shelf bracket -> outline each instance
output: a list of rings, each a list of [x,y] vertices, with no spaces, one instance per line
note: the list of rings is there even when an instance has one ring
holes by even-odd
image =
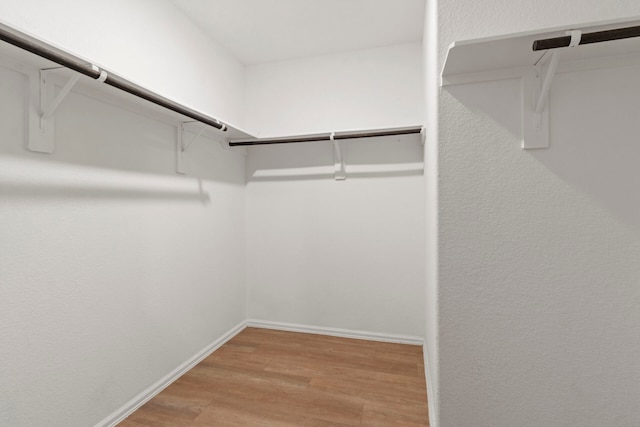
[[[558,51],[544,55],[524,76],[522,80],[522,122],[523,136],[522,149],[528,149],[549,148],[549,109],[547,103],[548,92],[557,66],[558,56]],[[542,75],[542,67],[545,61],[551,55],[551,62],[543,82]]]
[[[549,62],[549,66],[542,83],[537,99],[535,109],[536,119],[539,123],[539,117],[543,110],[547,105],[548,96],[551,84],[556,72],[561,53],[560,51],[556,50],[550,53],[551,57]],[[542,73],[542,67],[543,65],[540,60],[534,67],[535,69],[536,77],[539,83]]]
[[[78,74],[69,79],[65,85],[55,98],[48,104],[48,100],[50,93],[47,89],[48,84],[46,75],[51,71],[49,70],[41,70],[41,113],[41,123],[40,125],[42,130],[46,132],[46,121],[51,117],[79,79],[80,75]]]
[[[340,142],[335,139],[335,132],[330,133],[330,139],[333,143],[334,153],[334,166],[335,170],[334,175],[335,180],[346,180],[346,171],[345,162]]]
[[[549,148],[549,110],[548,101],[550,88],[557,69],[562,52],[561,48],[556,50],[546,52],[523,78],[523,91],[522,95],[523,103],[522,113],[523,143],[523,149]],[[571,37],[569,48],[579,45],[582,33],[578,29],[567,32]],[[543,67],[548,60],[549,64],[543,79]]]
[[[48,69],[44,70],[40,70],[40,117],[39,124],[40,132],[46,139],[50,139],[50,151],[44,151],[52,154],[54,146],[55,123],[53,119],[54,113],[71,90],[79,80],[81,75],[77,74],[70,78],[57,95],[55,95],[55,84],[49,77],[55,69]]]
[[[38,70],[36,75],[34,72],[28,74],[29,85],[28,136],[27,145],[27,149],[31,151],[50,154],[54,152],[55,144],[54,138],[55,132],[55,128],[54,113],[79,79],[80,75],[75,75],[69,79],[57,95],[55,93],[55,84],[49,76],[58,68]]]
[[[187,136],[187,132],[186,125],[198,122],[184,122],[179,125],[177,130],[176,151],[176,172],[180,174],[185,174],[185,162],[184,155],[187,149],[203,134],[207,127],[203,125],[200,130],[195,136],[190,139]]]

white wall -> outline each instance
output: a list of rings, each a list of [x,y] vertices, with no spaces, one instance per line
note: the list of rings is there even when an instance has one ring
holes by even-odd
[[[559,74],[554,81],[550,96],[551,149],[526,152],[520,149],[519,83],[515,80],[457,86],[443,91],[440,99],[439,134],[439,410],[440,426],[599,426],[603,425],[632,426],[640,424],[637,398],[640,394],[639,330],[640,228],[639,180],[635,160],[640,154],[635,138],[639,134],[636,93],[640,93],[639,68],[631,68]],[[439,52],[441,62],[448,44],[455,40],[640,14],[640,4],[629,1],[459,1],[441,1],[439,7]]]
[[[344,142],[348,176],[346,181],[334,181],[333,176],[333,148],[327,143],[263,147],[252,149],[248,162],[247,194],[248,308],[249,317],[262,320],[390,334],[422,337],[424,332],[424,188],[422,173],[422,146],[416,136],[399,140],[387,138]]]
[[[427,382],[430,424],[434,427],[438,425],[439,394],[438,341],[438,226],[438,125],[439,83],[438,44],[438,3],[434,0],[426,0],[423,46],[423,52],[425,88],[424,92],[426,117],[424,121],[426,125],[424,155],[425,175],[426,229],[426,257],[425,268],[426,272],[425,309],[425,340],[423,353],[425,360],[425,374]]]
[[[247,170],[248,238],[248,309],[250,317],[265,320],[393,334],[422,336],[424,329],[424,265],[424,216],[422,170],[422,148],[416,136],[399,140],[395,138],[343,142],[349,178],[343,182],[333,180],[333,148],[325,143],[251,148]],[[287,135],[344,130],[419,125],[423,117],[420,44],[391,47],[247,67],[247,116],[251,129],[259,129],[260,136]]]
[[[246,318],[244,212],[245,156],[222,149],[216,142],[204,139],[194,143],[187,153],[187,176],[175,175],[175,127],[131,113],[72,92],[56,113],[56,152],[52,156],[27,152],[23,145],[23,76],[0,66],[0,343],[0,426],[90,426],[100,421]],[[163,2],[146,2],[76,2],[1,2],[2,18],[145,84],[218,116],[238,117],[241,97],[242,69],[211,51],[211,45]],[[147,75],[147,71],[164,62],[175,66]],[[150,35],[170,43],[162,48]],[[208,78],[203,92],[199,77]],[[79,37],[77,31],[90,28],[89,32]],[[174,78],[179,74],[187,76],[183,81]],[[214,96],[224,87],[222,98]]]
[[[326,144],[251,149],[248,169],[241,153],[225,151],[212,141],[199,141],[189,148],[187,177],[175,176],[175,128],[72,93],[56,114],[57,150],[51,157],[24,151],[21,76],[1,68],[0,141],[0,254],[3,260],[0,293],[0,424],[16,426],[82,426],[95,424],[248,316],[260,319],[422,337],[424,333],[424,190],[421,146],[418,136],[344,142],[348,181],[332,180],[332,148]],[[420,125],[423,118],[421,45],[414,44],[249,67],[245,92],[244,69],[202,34],[166,1],[135,0],[103,3],[73,1],[33,2],[0,1],[1,20],[86,58],[162,94],[224,120],[269,135]]]
[[[69,95],[57,112],[57,149],[54,155],[33,154],[23,149],[23,75],[0,67],[0,88],[2,92],[0,138],[0,343],[0,424],[8,426],[92,426],[245,319],[244,156],[224,150],[214,141],[202,140],[190,146],[188,176],[175,175],[175,128],[76,94]]]
[[[424,118],[424,111],[421,43],[401,45],[250,66],[246,70],[246,121],[248,130],[262,137],[270,136],[303,134],[334,131],[421,125]]]
[[[116,0],[105,2],[77,0],[61,0],[48,2],[37,0],[0,0],[0,21],[52,43],[135,82],[153,91],[231,124],[243,127],[244,69],[242,65],[213,41],[170,2],[166,0]]]

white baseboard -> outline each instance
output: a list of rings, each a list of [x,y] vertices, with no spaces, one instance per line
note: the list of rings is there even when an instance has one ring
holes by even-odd
[[[176,380],[240,332],[245,329],[246,325],[245,320],[228,331],[223,335],[196,354],[135,397],[120,408],[97,424],[95,427],[113,427],[151,399]]]
[[[423,354],[425,369],[425,375],[427,386],[428,401],[429,419],[429,427],[438,427],[439,423],[438,414],[436,408],[436,402],[435,392],[433,386],[429,361],[426,344],[423,347]]]
[[[415,345],[423,345],[424,341],[421,337],[392,334],[387,334],[337,328],[314,326],[252,319],[246,321],[246,327],[251,327],[280,330],[294,332],[298,332],[332,336],[357,339],[404,344]]]

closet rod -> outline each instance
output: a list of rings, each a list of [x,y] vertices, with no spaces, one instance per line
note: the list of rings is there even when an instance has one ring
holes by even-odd
[[[128,93],[185,116],[223,131],[227,131],[227,126],[219,121],[190,108],[182,105],[142,87],[116,74],[104,70],[54,46],[0,23],[0,39],[10,44],[80,73]]]
[[[629,27],[609,30],[582,34],[579,45],[583,45],[608,41],[617,40],[636,37],[640,37],[640,26]],[[537,40],[533,42],[533,51],[538,51],[566,47],[570,46],[571,36],[564,36],[560,37]]]
[[[331,141],[331,133],[328,134],[274,138],[235,140],[229,141],[229,146],[246,146],[261,145],[280,144],[295,143],[310,142]],[[388,136],[395,136],[421,133],[423,127],[413,127],[409,128],[405,128],[376,131],[365,131],[338,133],[334,133],[333,140],[339,140]]]

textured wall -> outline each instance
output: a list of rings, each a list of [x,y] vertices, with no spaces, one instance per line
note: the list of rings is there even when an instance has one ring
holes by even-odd
[[[55,155],[32,154],[23,148],[23,75],[0,68],[0,300],[0,425],[13,427],[86,426],[94,425],[245,319],[244,155],[223,150],[216,142],[204,139],[194,143],[188,150],[188,176],[175,175],[175,128],[71,92],[56,113],[57,143]]]
[[[57,111],[57,150],[51,157],[27,152],[23,149],[22,80],[17,73],[0,68],[0,166],[0,254],[2,258],[0,298],[0,424],[15,426],[82,426],[95,424],[243,319],[247,302],[255,318],[422,337],[424,330],[424,186],[422,176],[422,147],[416,138],[345,142],[348,182],[333,181],[331,146],[272,147],[250,153],[249,194],[245,201],[245,157],[238,152],[224,151],[213,141],[201,140],[189,147],[187,177],[175,176],[175,128],[72,93]],[[244,96],[244,70],[165,1],[61,2],[0,2],[2,20],[61,46],[156,91],[222,119],[258,130],[261,135],[412,125],[419,125],[423,118],[421,47],[414,44],[256,67],[246,81],[251,92]],[[249,275],[250,298],[245,298],[245,273]],[[252,253],[245,257],[245,242],[251,245]],[[244,120],[243,102],[247,102],[248,120]]]
[[[637,120],[638,68],[628,68],[559,74],[554,81],[550,97],[551,149],[534,151],[521,151],[519,82],[515,80],[457,86],[441,91],[439,124],[439,426],[634,426],[640,424],[637,397],[640,393],[640,366],[637,355],[640,350],[640,294],[638,289],[640,245],[640,183],[634,161],[640,153],[634,141],[640,130]],[[439,53],[442,60],[450,41],[640,14],[638,2],[612,1],[440,1]]]

